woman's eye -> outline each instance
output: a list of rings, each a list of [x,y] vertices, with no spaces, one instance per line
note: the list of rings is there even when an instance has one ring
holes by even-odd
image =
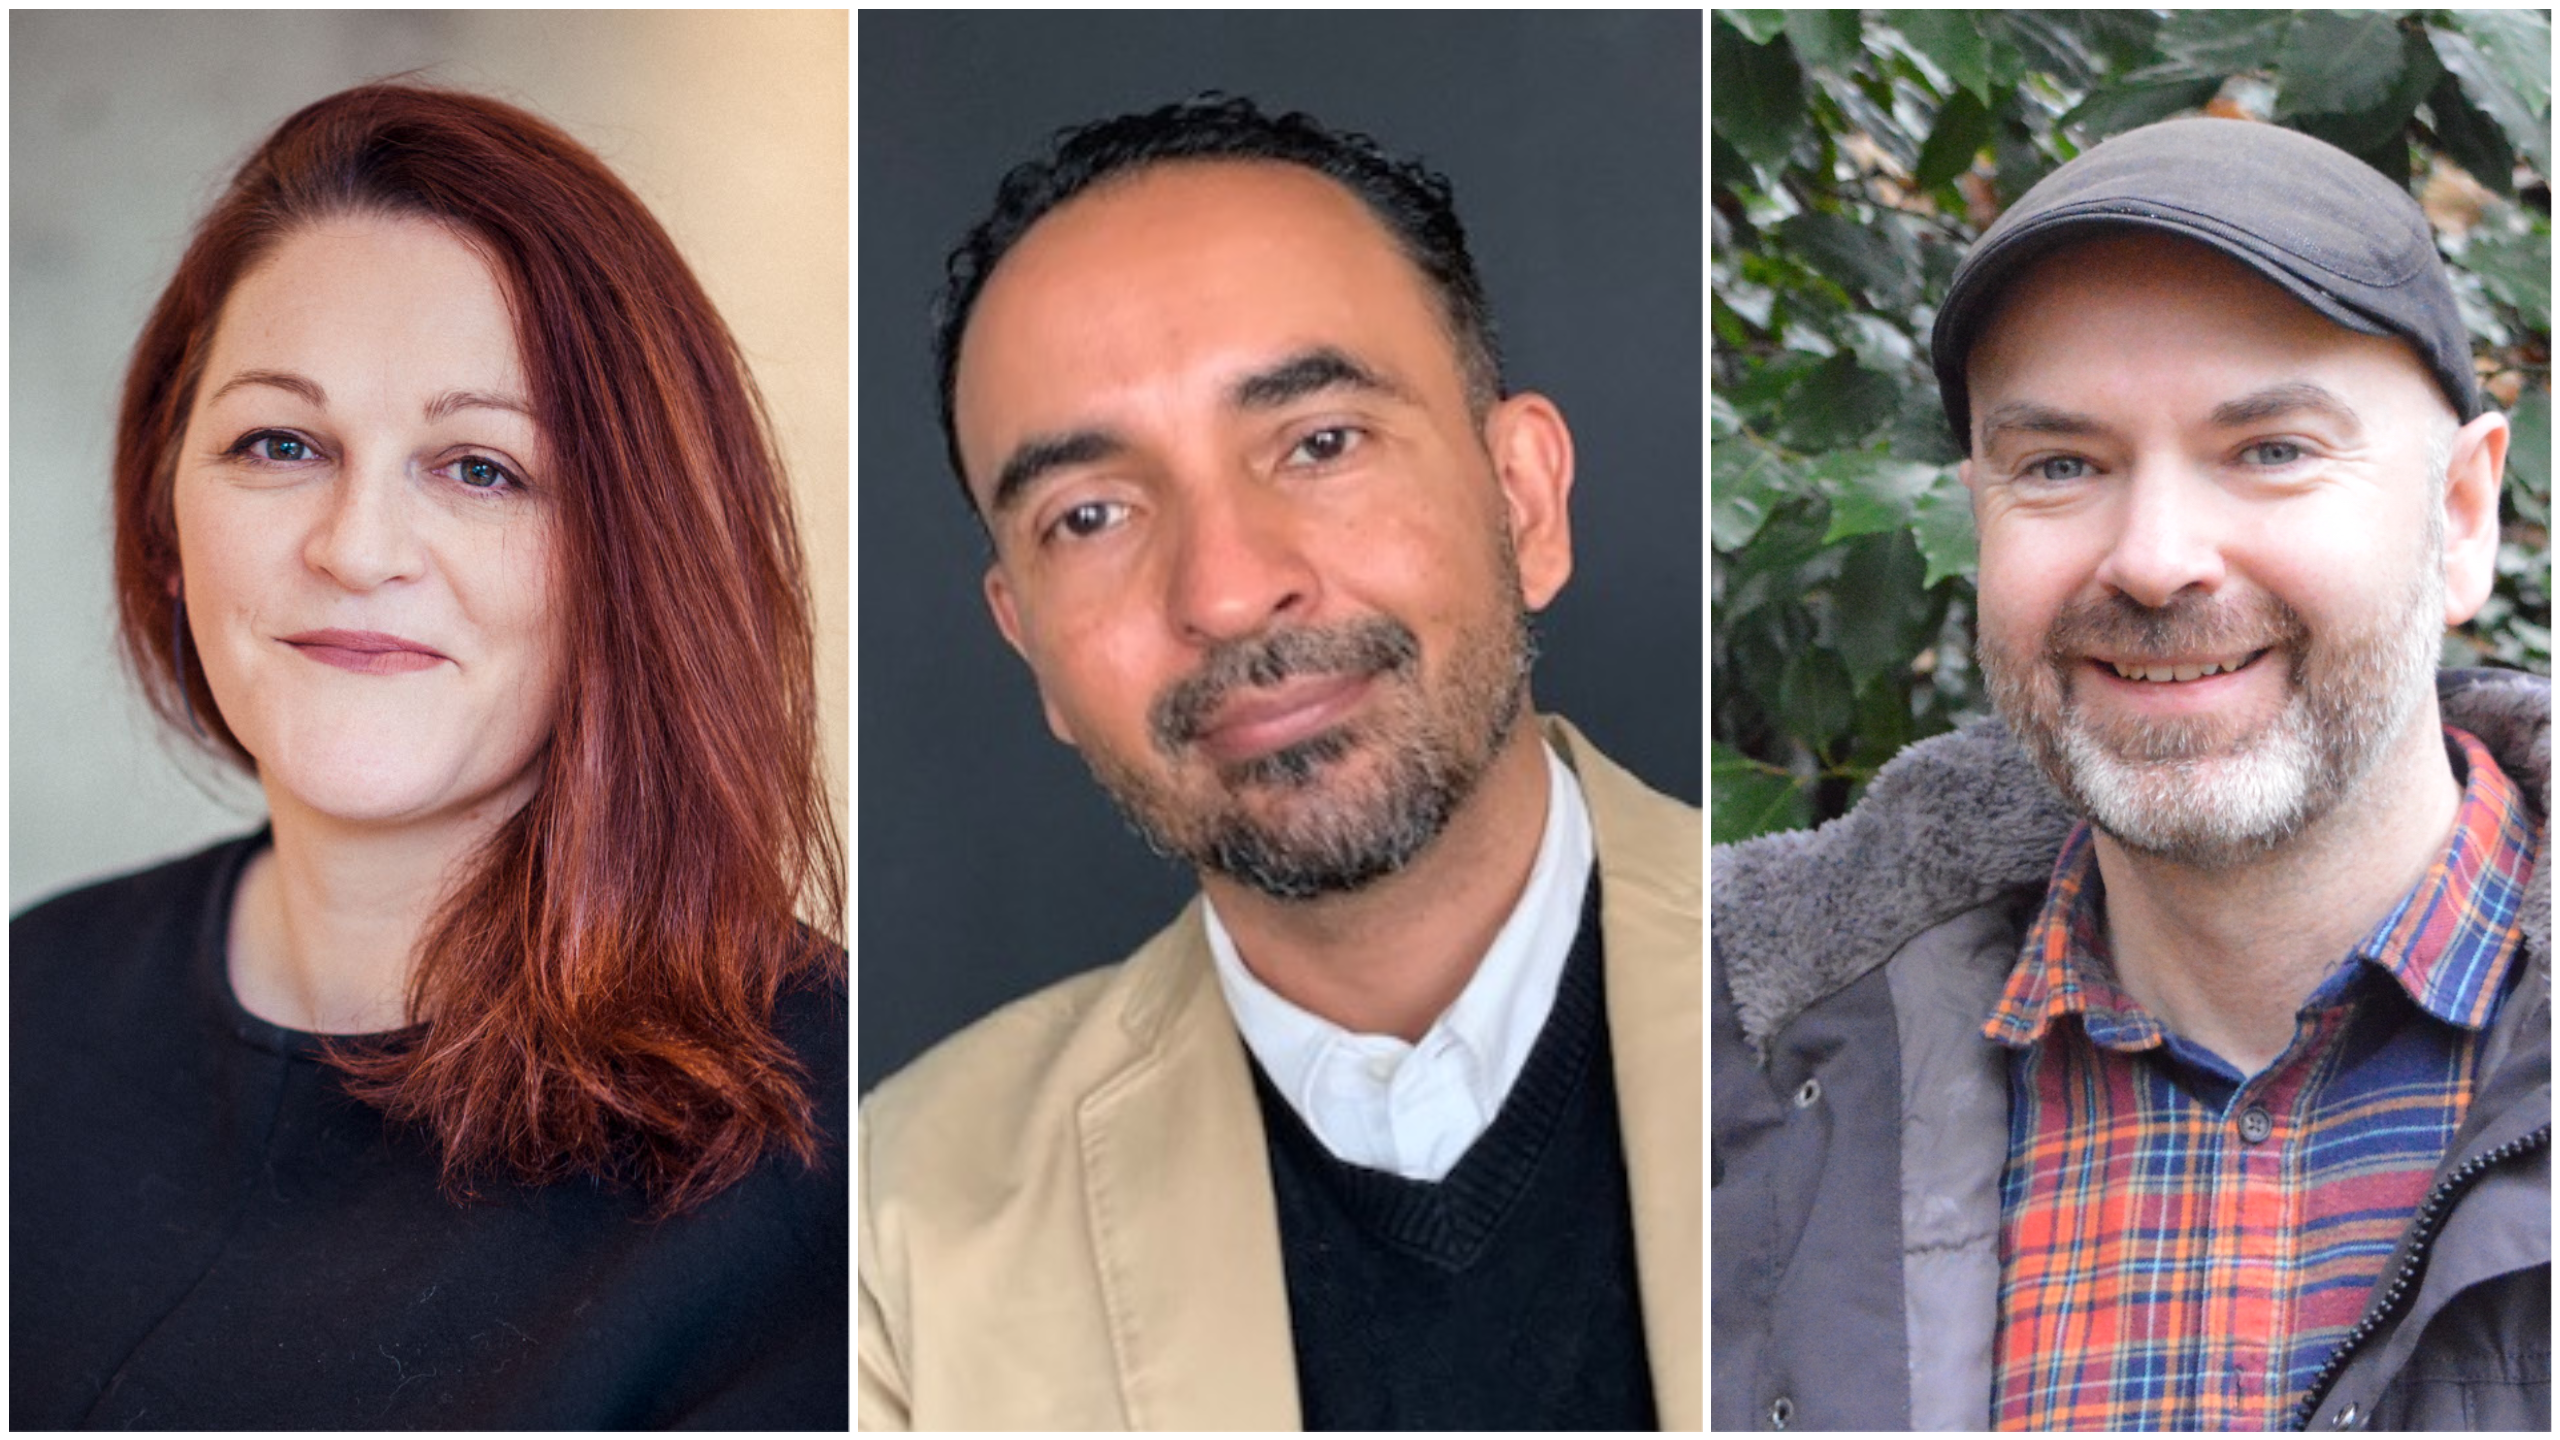
[[[1329,426],[1311,432],[1300,439],[1290,452],[1292,460],[1301,463],[1322,465],[1337,461],[1357,447],[1361,433],[1349,426]]]
[[[271,463],[300,463],[315,458],[309,442],[287,432],[258,431],[244,437],[231,448],[233,455]]]
[[[497,462],[483,456],[470,456],[454,464],[455,477],[467,487],[484,490],[497,489],[518,483],[514,474]]]
[[[2085,478],[2091,473],[2091,466],[2086,460],[2075,456],[2056,456],[2036,461],[2027,466],[2027,473],[2034,478],[2050,482],[2064,482]]]

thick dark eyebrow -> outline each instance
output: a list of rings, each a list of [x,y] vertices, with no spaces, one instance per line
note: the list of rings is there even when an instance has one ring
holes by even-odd
[[[1230,403],[1235,409],[1251,411],[1275,409],[1314,394],[1341,388],[1400,400],[1409,399],[1404,389],[1333,346],[1322,346],[1290,356],[1272,366],[1240,376],[1229,388]]]
[[[281,389],[325,410],[328,403],[325,389],[316,382],[293,372],[248,369],[234,376],[214,392],[207,403],[218,401],[236,389],[259,385]],[[465,408],[484,408],[511,412],[532,418],[531,406],[524,399],[510,394],[456,390],[449,390],[431,399],[423,408],[424,418],[431,422],[441,420]]]
[[[2360,435],[2361,427],[2353,408],[2334,392],[2309,381],[2291,381],[2277,384],[2218,405],[2209,416],[2215,426],[2225,428],[2238,428],[2290,414],[2307,411],[2320,414]]]
[[[1015,505],[1034,482],[1051,472],[1113,458],[1128,451],[1127,441],[1112,431],[1095,428],[1031,438],[1018,445],[1001,467],[986,508],[990,519],[1000,517]]]
[[[1243,412],[1276,409],[1311,395],[1341,388],[1401,400],[1409,398],[1405,389],[1332,346],[1321,346],[1288,356],[1274,364],[1238,377],[1228,388],[1228,405]],[[990,518],[999,517],[1015,506],[1036,481],[1055,471],[1119,457],[1131,448],[1125,438],[1108,429],[1092,428],[1030,438],[1018,445],[1000,468],[986,508]]]

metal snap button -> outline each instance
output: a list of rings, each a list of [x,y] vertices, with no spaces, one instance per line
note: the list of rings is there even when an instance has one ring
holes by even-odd
[[[2262,1143],[2270,1137],[2274,1127],[2271,1117],[2264,1108],[2252,1105],[2240,1117],[2239,1128],[2242,1139],[2252,1145]]]
[[[1795,1093],[1794,1102],[1797,1108],[1808,1108],[1821,1100],[1822,1088],[1817,1078],[1807,1078]]]
[[[1782,1430],[1787,1428],[1793,1416],[1794,1408],[1791,1399],[1785,1396],[1781,1396],[1773,1401],[1769,1411],[1771,1428]]]
[[[2336,1412],[2332,1421],[2332,1428],[2342,1430],[2353,1428],[2357,1423],[2360,1413],[2358,1405],[2349,1403]]]

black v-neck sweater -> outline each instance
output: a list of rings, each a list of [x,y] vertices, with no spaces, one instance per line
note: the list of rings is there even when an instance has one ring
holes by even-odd
[[[1255,1064],[1278,1209],[1303,1422],[1308,1430],[1651,1430],[1657,1423],[1638,1295],[1634,1242],[1605,1011],[1596,875],[1550,1015],[1492,1125],[1439,1182],[1414,1181],[1333,1158]]]
[[[459,1205],[439,1193],[433,1147],[347,1096],[317,1054],[318,1038],[262,1022],[238,1006],[224,966],[231,899],[244,863],[266,840],[258,835],[37,905],[11,923],[10,1428],[291,1429],[848,1428],[847,1050],[840,994],[786,999],[780,1030],[807,1066],[830,1147],[818,1171],[779,1157],[690,1215],[651,1224],[640,1196],[582,1181],[535,1189],[500,1184]]]

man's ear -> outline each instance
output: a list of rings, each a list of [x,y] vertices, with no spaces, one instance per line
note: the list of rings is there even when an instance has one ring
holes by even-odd
[[[1015,600],[999,560],[989,564],[982,581],[983,593],[1000,634],[1031,670],[1040,693],[1045,718],[1055,738],[1072,747],[1075,743],[1060,712],[1050,700],[1038,666],[1028,646]]]
[[[1518,563],[1524,599],[1530,611],[1543,610],[1563,587],[1573,570],[1569,496],[1575,474],[1571,433],[1557,407],[1543,395],[1521,392],[1491,407],[1484,423],[1485,442],[1506,501],[1508,525]]]
[[[2484,605],[2494,582],[2499,535],[2498,514],[2504,467],[2511,432],[2505,416],[2490,411],[2463,425],[2454,435],[2441,504],[2444,508],[2445,624],[2458,625],[2472,618]]]

